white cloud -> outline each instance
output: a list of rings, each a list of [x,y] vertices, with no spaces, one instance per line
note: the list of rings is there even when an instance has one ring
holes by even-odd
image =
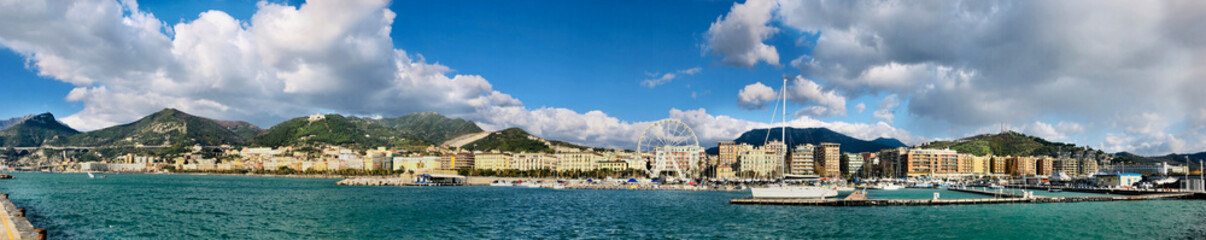
[[[703,68],[697,67],[681,70],[674,73],[669,73],[661,74],[661,77],[656,78],[652,79],[647,79],[642,81],[641,85],[650,88],[654,88],[657,86],[665,84],[673,80],[679,76],[678,74],[687,75],[693,75],[699,73]],[[660,74],[651,73],[647,75],[653,76],[657,76]]]
[[[543,137],[602,147],[633,148],[637,137],[650,122],[626,122],[600,111],[577,112],[571,109],[548,107],[529,109],[511,95],[495,90],[485,78],[475,75],[451,75],[453,68],[427,62],[422,56],[395,49],[389,36],[395,15],[387,9],[385,1],[361,1],[351,2],[314,0],[297,7],[262,2],[250,21],[238,21],[222,11],[206,11],[193,21],[178,23],[167,29],[152,15],[112,1],[95,0],[63,5],[37,1],[6,2],[0,14],[0,44],[27,57],[37,74],[76,85],[63,99],[84,103],[82,111],[63,118],[72,127],[88,130],[129,122],[167,106],[210,118],[248,120],[262,125],[321,111],[375,117],[430,111],[473,120],[489,131],[518,126]],[[748,129],[770,125],[709,114],[703,108],[695,110],[670,109],[668,116],[688,122],[706,147],[735,137]],[[860,137],[896,137],[908,142],[917,139],[906,132],[889,126],[823,122],[803,117],[790,123],[797,127],[830,126],[837,131]],[[759,83],[750,91],[757,103],[776,98],[774,90]],[[676,71],[676,75],[698,74],[700,67]]]
[[[707,43],[706,47],[714,53],[722,55],[722,63],[729,65],[745,67],[752,67],[760,61],[773,65],[779,65],[779,56],[775,47],[762,42],[776,33],[778,29],[769,25],[772,15],[772,11],[777,7],[778,3],[768,0],[750,0],[742,4],[734,4],[727,16],[718,17],[717,21],[711,24],[706,34]]]
[[[745,109],[758,110],[765,109],[765,103],[776,100],[779,97],[775,90],[759,82],[747,85],[738,92],[738,106]]]
[[[857,113],[862,113],[866,108],[866,104],[864,103],[857,103],[859,104],[855,105],[855,110],[856,108]]]
[[[815,106],[809,106],[795,113],[796,116],[804,115],[817,117],[820,116],[838,116],[846,114],[846,98],[833,90],[825,90],[817,83],[799,76],[797,76],[787,88],[787,97],[794,102],[801,104],[818,104]]]
[[[873,117],[881,119],[885,121],[890,124],[894,123],[895,112],[895,108],[899,106],[899,102],[897,94],[891,94],[886,97],[877,104],[877,110],[873,113]]]
[[[785,30],[820,34],[815,43],[806,43],[799,46],[815,46],[808,55],[792,56],[791,66],[850,97],[866,95],[895,94],[908,101],[908,115],[951,124],[951,129],[974,129],[1004,122],[1019,125],[1031,124],[1038,118],[1086,119],[1077,124],[1116,127],[1097,131],[1119,130],[1142,133],[1145,137],[1133,141],[1153,141],[1157,143],[1126,145],[1153,151],[1183,146],[1187,149],[1206,150],[1206,118],[1197,116],[1204,108],[1199,97],[1206,95],[1206,71],[1201,68],[1206,61],[1206,30],[1195,26],[1206,20],[1206,3],[1196,2],[1072,1],[1002,1],[968,2],[914,1],[782,1],[771,5],[769,22],[753,22],[747,30],[730,29],[726,32],[758,32],[766,26],[777,26]],[[1157,113],[1163,118],[1160,125],[1123,120],[1130,113]],[[755,46],[763,43],[778,31],[761,31],[753,43],[741,46]],[[715,51],[727,58],[748,59],[750,48],[732,53]],[[729,15],[745,14],[734,9]]]

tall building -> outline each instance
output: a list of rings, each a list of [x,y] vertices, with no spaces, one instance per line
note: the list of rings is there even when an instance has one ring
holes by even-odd
[[[1070,176],[1072,176],[1080,174],[1079,165],[1079,161],[1071,158],[1064,153],[1061,153],[1060,156],[1053,161],[1053,171],[1057,172],[1061,172]]]
[[[780,175],[786,172],[788,168],[788,164],[787,153],[788,150],[786,144],[781,141],[773,140],[766,143],[762,148],[764,150],[768,152],[773,159],[772,160],[780,164],[775,170],[776,175]]]
[[[789,166],[789,172],[794,175],[815,175],[815,167],[814,154],[815,146],[810,144],[806,144],[804,145],[799,145],[795,147],[791,155],[791,160]]]
[[[1027,176],[1036,175],[1036,159],[1029,157],[1024,157],[1017,156],[1013,157],[1007,157],[1006,161],[1007,165],[1008,172],[1007,173],[1014,176]]]
[[[375,150],[367,150],[366,153],[364,160],[364,170],[372,171],[375,170],[392,170],[393,152],[385,150],[384,146],[379,148]]]
[[[841,173],[848,176],[853,175],[859,174],[862,169],[864,164],[864,160],[860,154],[845,153],[841,160]]]
[[[1095,158],[1081,158],[1079,161],[1079,171],[1080,169],[1079,175],[1087,176],[1095,174],[1098,170],[1097,162]]]
[[[676,165],[682,173],[692,177],[700,171],[700,165],[703,161],[706,155],[704,148],[699,146],[670,146],[668,147],[654,147],[653,154],[654,164],[665,164],[662,169],[666,171],[674,171]]]
[[[1036,160],[1036,175],[1051,176],[1054,172],[1054,167],[1053,169],[1054,163],[1053,158],[1047,157],[1042,157]]]
[[[906,176],[904,169],[901,162],[901,157],[902,153],[907,152],[908,148],[900,147],[902,148],[886,149],[881,150],[877,155],[879,159],[878,172],[880,173],[879,177],[887,177],[894,178]]]
[[[781,169],[782,161],[775,157],[775,151],[770,151],[760,147],[751,150],[742,152],[739,157],[739,163],[741,167],[742,174],[748,174],[741,177],[762,177],[764,178],[776,176]],[[748,176],[751,172],[754,176]]]
[[[999,175],[1008,173],[1007,168],[1007,156],[990,156],[990,168],[991,174],[997,174]]]
[[[512,168],[514,169],[527,171],[530,170],[556,170],[557,164],[557,158],[555,155],[544,153],[532,153],[523,152],[512,155]]]
[[[836,177],[841,175],[840,148],[840,144],[836,143],[823,142],[814,150],[814,159],[816,163],[816,172],[823,177]]]
[[[959,166],[958,155],[955,150],[945,149],[929,149],[916,148],[912,149],[908,149],[907,153],[901,155],[902,164],[907,172],[905,176],[925,176],[942,175],[959,174]]]
[[[731,141],[723,141],[718,143],[718,154],[719,158],[717,164],[720,165],[732,165],[737,163],[737,159],[739,154],[740,147],[735,142]]]

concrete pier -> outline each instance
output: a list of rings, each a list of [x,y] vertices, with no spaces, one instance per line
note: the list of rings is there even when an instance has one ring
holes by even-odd
[[[864,199],[860,200],[852,199],[755,199],[751,198],[731,199],[729,204],[750,205],[788,205],[811,206],[914,206],[947,205],[988,204],[1027,203],[1050,203],[1073,202],[1106,201],[1126,201],[1168,198],[1192,198],[1194,193],[1165,193],[1161,194],[1135,195],[1129,196],[1095,196],[1061,197],[1045,197],[1023,198],[1016,194],[1009,194],[1015,197],[971,199]],[[979,190],[962,189],[957,191],[967,190],[972,192]],[[981,194],[998,194],[996,193],[986,192]]]
[[[8,198],[8,194],[0,194],[0,224],[4,225],[0,227],[0,238],[5,239],[45,239],[45,231],[41,229],[35,229],[31,223],[25,218],[25,210],[17,208]]]

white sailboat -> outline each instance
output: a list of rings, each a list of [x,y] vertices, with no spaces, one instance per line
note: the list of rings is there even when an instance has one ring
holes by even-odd
[[[751,192],[754,198],[766,199],[767,198],[779,199],[788,198],[817,198],[834,197],[838,195],[838,191],[832,188],[819,187],[813,186],[770,186],[766,187],[759,187],[751,188]],[[782,135],[780,140],[786,142],[786,121],[785,117],[786,107],[786,90],[787,78],[783,77],[783,87],[781,91],[781,101],[783,108],[783,114],[781,120],[783,124],[781,133]]]
[[[90,178],[95,178],[94,174],[91,172],[87,172],[87,174],[89,177]]]

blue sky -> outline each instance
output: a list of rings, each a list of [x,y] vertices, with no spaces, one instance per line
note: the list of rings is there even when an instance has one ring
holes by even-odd
[[[50,111],[75,128],[88,130],[126,122],[167,106],[218,119],[246,120],[265,128],[289,118],[316,112],[333,112],[369,116],[391,116],[428,110],[476,121],[488,129],[522,127],[544,137],[600,146],[627,147],[649,121],[674,117],[692,124],[706,144],[732,137],[753,127],[768,127],[774,105],[766,100],[781,93],[781,77],[791,77],[789,118],[796,127],[828,127],[859,138],[895,137],[911,144],[998,131],[1002,127],[1059,141],[1069,141],[1113,151],[1133,151],[1150,154],[1206,150],[1206,138],[1198,137],[1206,125],[1206,108],[1190,99],[1199,73],[1191,68],[1201,57],[1176,53],[1202,51],[1202,35],[1167,32],[1202,16],[1199,6],[1131,6],[1124,2],[1097,7],[1095,18],[1070,19],[1082,2],[1051,4],[1034,1],[963,6],[939,2],[898,4],[752,1],[626,2],[551,1],[357,2],[153,1],[134,4],[92,0],[65,7],[69,9],[109,10],[86,21],[70,17],[61,9],[8,9],[28,17],[0,18],[11,26],[0,30],[0,73],[5,87],[0,88],[0,118]],[[1129,91],[1168,98],[1142,101],[1121,101],[1113,96]],[[1115,32],[1127,32],[1129,22],[1153,22],[1134,29],[1148,38],[1116,37]],[[652,88],[642,82],[674,73],[673,79]],[[1173,7],[1190,10],[1155,17],[1145,13]],[[124,46],[125,51],[85,50],[101,46]],[[1050,26],[1017,19],[1064,21]],[[1124,51],[1101,53],[1116,46],[1126,46]],[[55,26],[42,31],[28,26]],[[1096,45],[1074,44],[1094,40]]]

